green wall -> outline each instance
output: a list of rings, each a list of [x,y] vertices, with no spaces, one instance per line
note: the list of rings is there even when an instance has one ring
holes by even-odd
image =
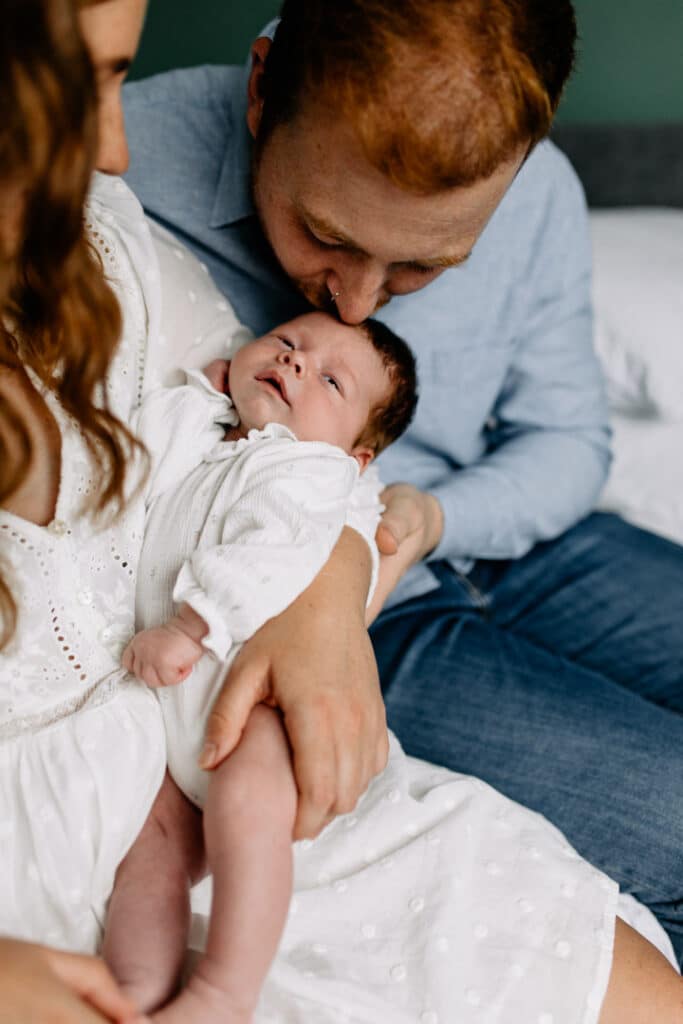
[[[683,0],[575,0],[581,37],[578,73],[569,85],[559,116],[562,122],[683,121]],[[202,63],[240,63],[245,60],[251,40],[280,7],[278,0],[151,0],[145,31],[132,77],[140,77],[172,67]]]
[[[570,83],[560,113],[560,119],[566,123],[611,121],[616,122],[683,121],[683,0],[575,0],[581,40],[577,73]]]
[[[279,12],[281,0],[182,0],[151,0],[139,52],[130,78],[143,77],[169,68],[207,63],[243,63],[248,55],[250,44],[264,25]]]

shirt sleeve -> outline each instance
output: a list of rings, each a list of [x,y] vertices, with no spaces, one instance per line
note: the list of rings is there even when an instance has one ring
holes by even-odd
[[[358,475],[357,463],[341,450],[327,445],[282,439],[246,444],[236,478],[237,495],[225,514],[220,545],[195,552],[181,568],[173,594],[174,601],[187,603],[206,621],[209,631],[202,644],[219,658],[224,658],[233,644],[246,641],[263,623],[281,613],[311,583],[330,556],[346,521],[349,499]]]
[[[516,343],[516,354],[488,425],[486,453],[475,463],[450,474],[431,489],[444,509],[444,531],[440,544],[429,558],[511,558],[523,556],[535,543],[558,536],[586,515],[594,506],[606,478],[610,462],[608,415],[602,375],[592,345],[591,259],[587,212],[582,190],[570,169],[561,180],[561,199],[556,188],[555,203],[549,203],[539,240],[527,269],[525,318]]]

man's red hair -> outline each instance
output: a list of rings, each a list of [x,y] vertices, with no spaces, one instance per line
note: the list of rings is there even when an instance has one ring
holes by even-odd
[[[311,100],[331,119],[352,127],[369,162],[400,188],[424,195],[487,178],[501,163],[545,137],[573,62],[576,27],[570,0],[301,0],[284,0],[280,23],[266,61],[263,85],[264,107],[259,142],[278,124],[290,121]]]

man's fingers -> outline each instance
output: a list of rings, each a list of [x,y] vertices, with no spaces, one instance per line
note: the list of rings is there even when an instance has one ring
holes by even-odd
[[[53,951],[49,951],[49,962],[55,974],[71,989],[109,1019],[116,1021],[132,1020],[137,1014],[136,1008],[121,992],[116,982],[104,962],[95,958]]]
[[[203,749],[199,759],[199,766],[207,771],[214,768],[230,754],[240,739],[250,712],[255,705],[263,700],[267,692],[268,676],[268,663],[266,659],[243,660],[238,656],[230,670],[208,720]]]
[[[336,757],[332,732],[327,723],[325,713],[316,713],[315,708],[310,705],[303,711],[285,713],[284,723],[292,749],[293,765],[299,796],[294,832],[294,839],[315,838],[330,819],[336,799]]]
[[[337,797],[333,808],[336,814],[347,814],[353,811],[360,797],[365,791],[374,773],[376,731],[373,724],[375,716],[366,709],[351,703],[345,708],[345,717],[341,722],[337,719],[336,751],[337,755]]]
[[[388,750],[388,742],[383,710],[374,727],[366,728],[361,736],[362,720],[359,714],[354,717],[352,708],[345,708],[344,719],[340,721],[340,710],[337,706],[334,731],[327,725],[328,719],[323,708],[316,714],[285,715],[285,724],[293,751],[294,770],[299,794],[299,801],[294,830],[294,839],[315,837],[334,816],[351,812],[375,775],[385,767]]]
[[[380,555],[390,556],[396,553],[398,549],[400,538],[395,535],[390,524],[381,521],[377,529],[375,538]]]

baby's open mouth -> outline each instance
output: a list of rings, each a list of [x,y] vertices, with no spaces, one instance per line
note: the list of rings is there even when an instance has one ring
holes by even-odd
[[[278,374],[264,374],[258,376],[257,380],[268,385],[275,390],[281,399],[287,404],[289,404],[286,388],[284,381]]]

